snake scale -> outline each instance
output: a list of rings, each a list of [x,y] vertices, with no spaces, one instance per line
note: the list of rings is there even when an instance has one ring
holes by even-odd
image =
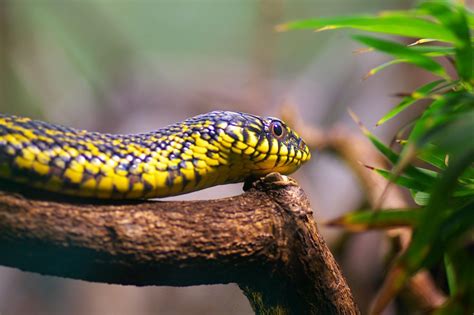
[[[196,116],[151,132],[127,135],[111,134],[85,131],[22,117],[0,114],[0,179],[23,184],[29,187],[80,197],[123,199],[135,199],[173,196],[217,185],[243,181],[247,177],[264,175],[271,172],[292,173],[310,158],[309,148],[297,134],[279,119],[229,111],[215,111]]]

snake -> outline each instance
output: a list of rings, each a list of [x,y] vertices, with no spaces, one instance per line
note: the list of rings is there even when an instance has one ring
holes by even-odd
[[[227,111],[211,111],[153,131],[135,134],[114,134],[88,131],[19,116],[0,114],[0,180],[24,185],[28,188],[72,196],[105,199],[144,199],[174,196],[222,184],[241,182],[251,177],[259,177],[275,171],[285,175],[295,171],[312,156],[304,140],[282,120],[272,117],[263,117],[247,113]]]

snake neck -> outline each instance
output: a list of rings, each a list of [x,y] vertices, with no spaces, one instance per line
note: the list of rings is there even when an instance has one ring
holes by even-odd
[[[247,176],[243,163],[232,151],[231,147],[219,140],[222,135],[223,130],[205,123],[199,126],[176,124],[152,132],[132,135],[116,135],[85,131],[12,116],[0,117],[0,177],[9,179],[45,189],[72,195],[103,198],[125,198],[129,199],[170,196],[189,192],[216,185],[240,181]]]

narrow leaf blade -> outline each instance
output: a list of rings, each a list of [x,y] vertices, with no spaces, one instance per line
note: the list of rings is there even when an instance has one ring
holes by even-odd
[[[420,209],[382,209],[380,210],[366,210],[347,213],[340,217],[332,220],[325,223],[326,226],[342,227],[348,230],[356,232],[360,232],[375,229],[383,229],[407,226],[416,226],[420,212]]]
[[[372,37],[359,35],[355,35],[353,38],[362,43],[368,46],[380,51],[391,55],[396,58],[405,60],[407,62],[412,63],[443,78],[450,79],[446,72],[444,68],[439,63],[435,61],[431,58],[422,54],[411,48],[395,42]]]
[[[424,98],[430,94],[434,88],[438,86],[446,80],[438,80],[436,81],[430,82],[422,86],[413,92],[410,96],[406,97],[396,106],[377,122],[377,126],[381,125],[394,117],[414,103],[419,100]]]
[[[276,26],[278,31],[283,31],[301,29],[307,29],[326,30],[346,28],[358,29],[360,30],[402,36],[417,38],[428,38],[446,42],[452,42],[456,40],[455,36],[440,25],[424,18],[410,15],[387,15],[375,16],[362,15],[358,16],[352,16],[323,18],[295,21]]]

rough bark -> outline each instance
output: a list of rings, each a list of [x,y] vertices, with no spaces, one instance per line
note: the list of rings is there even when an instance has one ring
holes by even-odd
[[[272,174],[252,184],[247,192],[239,196],[217,200],[174,202],[146,201],[129,203],[109,203],[67,199],[59,201],[57,196],[4,192],[0,196],[0,264],[38,273],[91,281],[142,286],[147,285],[163,285],[180,286],[237,282],[248,298],[255,311],[260,314],[359,314],[352,295],[333,257],[318,232],[308,200],[300,187],[292,180],[277,174]]]

